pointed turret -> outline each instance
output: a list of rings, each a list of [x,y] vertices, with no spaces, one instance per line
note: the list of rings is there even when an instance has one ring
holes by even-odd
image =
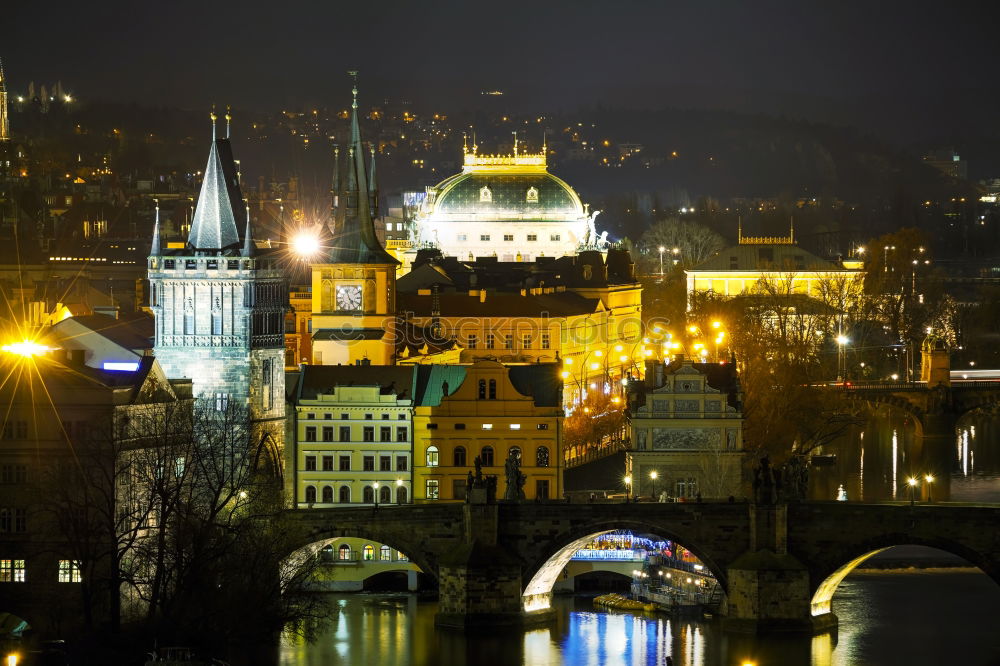
[[[334,144],[333,149],[333,172],[331,204],[331,219],[336,223],[339,221],[337,216],[340,209],[341,198],[340,157],[340,149],[338,144]]]
[[[151,245],[150,256],[159,256],[161,253],[160,230],[160,212],[158,200],[155,200],[155,217],[152,241]]]
[[[254,256],[256,247],[252,238],[252,231],[251,227],[249,203],[247,202],[245,206],[246,218],[246,224],[243,248],[241,255],[244,257],[250,257]]]
[[[370,149],[371,155],[369,168],[368,185],[369,199],[372,217],[377,219],[378,215],[378,189],[376,177],[376,168],[375,161],[376,149],[374,144],[370,144]]]
[[[358,119],[356,72],[350,72],[355,78],[355,84],[352,90],[351,142],[347,166],[348,194],[349,200],[345,218],[342,224],[338,224],[335,230],[334,246],[330,254],[329,263],[398,264],[397,260],[387,253],[376,237],[372,216],[372,208],[368,194],[369,190],[362,143]],[[354,202],[349,201],[353,184]]]
[[[237,218],[230,195],[230,187],[216,137],[216,116],[214,111],[211,115],[212,123],[212,143],[202,185],[187,241],[188,247],[196,251],[218,251],[238,248],[240,241],[237,224]],[[226,141],[226,157],[232,157]],[[235,168],[231,164],[231,168],[235,173]]]

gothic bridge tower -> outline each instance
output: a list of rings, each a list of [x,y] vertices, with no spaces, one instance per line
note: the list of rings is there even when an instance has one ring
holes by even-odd
[[[229,139],[230,115],[226,114],[226,138],[217,139],[213,112],[211,149],[189,234],[185,241],[163,245],[159,236],[159,208],[148,263],[150,303],[155,319],[154,353],[169,378],[191,377],[195,395],[218,410],[225,410],[229,405],[249,407],[251,418],[281,446],[284,415],[284,315],[288,306],[288,283],[279,265],[276,248],[258,247],[253,239],[248,207],[244,201]]]

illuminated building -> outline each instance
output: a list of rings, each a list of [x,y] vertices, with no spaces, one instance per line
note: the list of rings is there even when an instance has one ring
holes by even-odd
[[[366,173],[364,149],[358,123],[356,83],[353,92],[351,123],[351,145],[348,151],[346,201],[338,203],[334,232],[331,249],[312,266],[312,362],[318,365],[356,364],[364,362],[380,365],[392,365],[395,346],[395,327],[390,324],[395,311],[395,285],[397,260],[387,253],[376,237],[372,216],[372,198],[369,194],[368,179],[371,174]]]
[[[311,590],[341,592],[363,590],[368,579],[373,576],[390,572],[404,573],[406,577],[406,590],[417,592],[419,567],[408,559],[406,554],[384,544],[366,539],[350,537],[341,537],[332,540],[319,548],[315,555],[320,564],[312,578],[307,584]]]
[[[412,366],[307,366],[301,370],[295,390],[295,459],[292,465],[296,507],[332,506],[338,504],[376,504],[406,504],[411,501],[413,384],[416,372]]]
[[[414,443],[413,487],[415,501],[465,500],[469,474],[474,473],[476,456],[481,457],[483,474],[498,477],[497,496],[502,499],[506,489],[504,464],[511,451],[521,460],[521,473],[527,477],[523,490],[527,500],[561,499],[562,495],[561,461],[562,385],[558,364],[547,363],[508,367],[494,361],[483,360],[467,366],[417,366],[413,421]]]
[[[515,137],[513,155],[479,155],[477,145],[465,149],[463,171],[428,189],[423,206],[416,219],[416,247],[436,246],[445,255],[471,260],[477,257],[495,257],[502,262],[531,261],[539,257],[559,257],[574,253],[582,246],[597,247],[601,241],[592,225],[594,219],[571,186],[547,171],[547,148],[544,142],[540,153],[521,153]]]
[[[9,129],[8,103],[8,94],[6,88],[6,81],[2,61],[0,61],[0,142],[7,142],[10,140]]]
[[[686,271],[688,303],[697,294],[710,292],[718,296],[753,295],[762,279],[778,286],[779,291],[816,298],[828,291],[831,284],[836,284],[860,295],[863,272],[859,270],[860,262],[851,262],[850,266],[823,259],[798,246],[794,239],[794,230],[786,237],[758,237],[744,236],[740,228],[737,245],[726,248],[708,260]]]
[[[191,377],[196,395],[223,411],[231,402],[237,406],[248,405],[255,421],[268,424],[275,437],[284,427],[284,318],[289,290],[275,250],[255,244],[243,200],[228,137],[224,139],[216,139],[214,113],[211,149],[195,211],[184,246],[161,248],[158,212],[148,261],[149,303],[155,319],[155,355],[169,378]],[[238,229],[238,221],[244,221],[242,235]]]
[[[628,382],[628,396],[632,443],[626,454],[626,473],[631,475],[635,494],[650,496],[664,492],[673,497],[694,498],[699,495],[714,498],[743,495],[742,461],[745,455],[742,436],[742,394],[733,364],[693,363],[684,359],[666,365],[652,360],[647,365],[645,381]]]

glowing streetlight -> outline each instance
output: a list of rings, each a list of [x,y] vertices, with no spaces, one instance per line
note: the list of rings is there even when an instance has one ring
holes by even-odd
[[[35,356],[47,353],[53,351],[55,348],[39,344],[29,340],[25,339],[21,341],[3,345],[0,349],[5,352],[19,355],[27,357]]]
[[[935,477],[931,474],[926,474],[924,478],[927,484],[928,492],[928,503],[932,502],[932,497],[931,484],[935,481]]]
[[[632,475],[626,475],[623,479],[626,489],[626,503],[630,502],[630,496],[632,480]]]
[[[374,491],[373,494],[374,502],[374,506],[377,510],[378,507],[379,495],[379,487],[380,485],[378,481],[372,483]]]
[[[292,239],[291,246],[293,251],[299,258],[308,259],[316,255],[320,249],[320,245],[318,237],[314,234],[306,231],[301,231]]]
[[[666,249],[663,245],[658,248],[659,253],[660,271],[661,276],[664,274],[663,269],[663,255]]]
[[[652,481],[653,494],[653,498],[655,502],[657,496],[656,489],[656,481],[658,477],[658,473],[656,470],[652,470],[649,475]]]
[[[914,499],[915,489],[918,483],[918,479],[912,476],[908,478],[907,482],[910,488],[910,492],[911,506],[915,505],[914,504]]]
[[[721,322],[719,321],[713,321],[711,325],[712,325],[712,328],[717,329],[719,329],[721,326]]]

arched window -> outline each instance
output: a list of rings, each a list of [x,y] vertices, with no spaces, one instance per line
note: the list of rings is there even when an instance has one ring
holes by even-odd
[[[437,447],[432,445],[427,448],[426,453],[426,465],[429,467],[435,467],[439,465],[439,452]]]
[[[536,452],[536,466],[541,467],[549,467],[549,449],[544,446],[539,446]]]
[[[333,490],[332,486],[324,486],[322,490],[322,503],[333,503]]]
[[[379,490],[379,501],[382,503],[387,504],[391,502],[391,498],[392,492],[390,486],[386,485],[382,485]]]
[[[374,490],[370,485],[365,485],[363,492],[363,503],[374,503]]]
[[[382,545],[380,548],[380,561],[391,561],[391,551],[390,547],[386,545]]]
[[[366,544],[363,548],[363,559],[366,561],[374,561],[374,547],[370,544]]]
[[[522,456],[521,448],[517,446],[512,446],[509,450],[509,454],[514,458],[520,461]]]
[[[481,460],[482,466],[489,467],[494,465],[494,449],[490,446],[484,446],[481,452]]]
[[[347,544],[341,544],[338,549],[338,560],[351,560],[351,547]]]
[[[454,466],[458,467],[462,467],[466,466],[466,452],[465,448],[461,446],[457,446],[454,451],[453,462]]]
[[[486,380],[480,379],[478,382],[478,399],[486,399]]]
[[[305,490],[305,501],[308,503],[316,503],[316,488],[313,486],[307,486]]]
[[[346,485],[342,485],[339,490],[339,503],[349,503],[351,500],[351,492],[350,487]]]
[[[332,544],[326,544],[317,554],[318,559],[322,562],[333,562],[334,558],[334,550]]]
[[[398,486],[396,490],[396,504],[406,504],[408,500],[408,495],[406,486]]]
[[[489,379],[489,399],[493,400],[497,399],[497,384],[495,379]]]

